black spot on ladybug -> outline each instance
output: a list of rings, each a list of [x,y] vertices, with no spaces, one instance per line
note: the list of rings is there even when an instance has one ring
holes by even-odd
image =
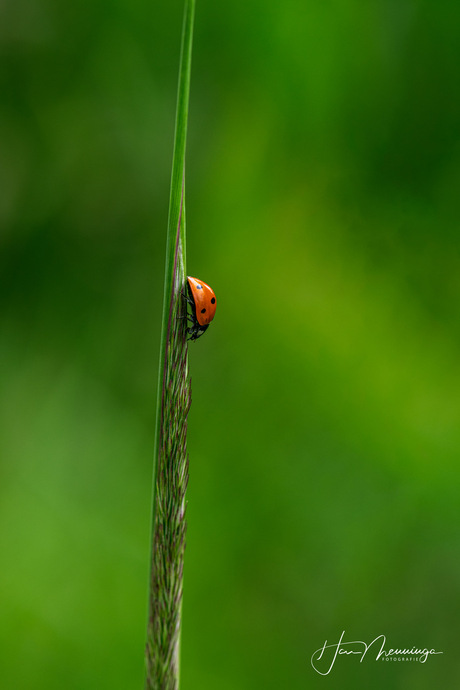
[[[202,289],[202,286],[201,285],[197,285],[196,288],[198,289]]]
[[[216,301],[214,297],[211,299],[211,303],[214,304]]]
[[[201,313],[205,313],[206,311],[206,310],[204,307],[201,311]]]

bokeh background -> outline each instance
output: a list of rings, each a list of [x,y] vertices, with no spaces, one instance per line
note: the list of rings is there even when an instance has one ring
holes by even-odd
[[[460,473],[459,253],[460,113],[459,72],[460,4],[426,0],[318,1],[197,0],[187,162],[188,270],[214,286],[220,307],[208,334],[190,348],[193,400],[189,423],[190,478],[183,618],[181,683],[184,690],[303,690],[326,687],[418,690],[460,687],[458,501]],[[0,176],[1,268],[0,683],[2,688],[112,690],[142,688],[147,591],[154,414],[165,244],[182,12],[182,2],[7,0],[0,6]],[[340,658],[327,678],[313,672],[309,657],[327,640],[336,642],[344,629],[346,639],[369,641],[385,633],[389,647],[421,645],[444,652],[422,664]]]

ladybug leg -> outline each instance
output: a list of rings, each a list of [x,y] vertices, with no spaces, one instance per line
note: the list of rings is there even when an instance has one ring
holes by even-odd
[[[194,306],[194,303],[192,299],[181,290],[181,295],[184,297],[188,304]]]
[[[193,324],[189,329],[188,327],[187,332],[189,336],[187,339],[193,341],[197,339],[198,335],[197,325],[194,321]]]

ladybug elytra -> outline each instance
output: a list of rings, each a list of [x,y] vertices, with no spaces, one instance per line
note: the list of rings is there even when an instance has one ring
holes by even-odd
[[[187,301],[190,305],[192,310],[192,316],[188,315],[191,325],[187,330],[190,340],[195,340],[201,336],[207,329],[215,314],[216,308],[216,299],[215,294],[211,287],[202,281],[192,277],[188,276],[187,281],[188,294]]]

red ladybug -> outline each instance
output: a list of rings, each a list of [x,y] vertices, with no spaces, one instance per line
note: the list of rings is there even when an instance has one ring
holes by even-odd
[[[201,336],[207,329],[215,314],[216,308],[216,299],[215,294],[211,287],[202,281],[192,277],[188,276],[187,281],[188,294],[187,301],[191,306],[192,310],[192,316],[188,315],[191,325],[187,330],[190,340],[195,340]]]

